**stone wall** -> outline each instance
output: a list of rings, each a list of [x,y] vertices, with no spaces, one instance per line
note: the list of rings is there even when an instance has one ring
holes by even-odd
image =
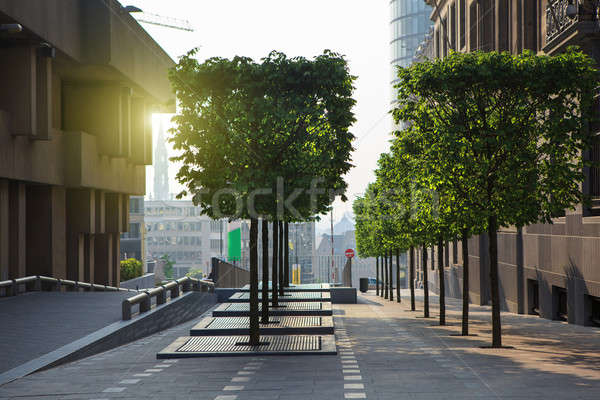
[[[223,261],[216,258],[212,258],[212,270],[211,270],[213,282],[215,283],[215,287],[220,288],[240,288],[250,283],[250,273],[249,271]]]

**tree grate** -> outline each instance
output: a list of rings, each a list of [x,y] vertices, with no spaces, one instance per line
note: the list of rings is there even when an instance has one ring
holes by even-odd
[[[272,336],[261,336],[261,342],[269,343],[261,346],[239,345],[235,343],[248,342],[248,335],[243,336],[226,336],[220,337],[216,336],[192,337],[176,350],[177,352],[210,353],[221,352],[232,353],[256,351],[267,352],[317,351],[321,349],[321,340],[320,336],[310,335]]]
[[[325,299],[330,300],[330,294],[326,292],[290,292],[285,294],[287,295],[280,297],[282,300],[303,299],[309,299],[320,300]],[[250,293],[246,292],[241,292],[235,294],[231,296],[231,299],[242,300],[250,300]],[[272,301],[272,294],[270,293],[268,298]],[[258,298],[262,300],[262,296],[259,292]]]
[[[298,311],[321,310],[323,303],[317,302],[290,302],[288,303],[278,303],[282,306],[285,306],[285,311]],[[249,311],[249,303],[231,303],[224,309],[227,311]],[[258,304],[258,309],[261,310],[262,308],[262,304]]]
[[[262,327],[275,327],[279,328],[296,327],[318,327],[322,326],[322,322],[321,317],[315,316],[305,316],[291,317],[284,316],[280,317],[270,317],[270,321],[278,321],[279,323],[275,325],[266,324],[268,325],[259,324]],[[206,329],[249,329],[249,317],[216,317],[206,327]]]

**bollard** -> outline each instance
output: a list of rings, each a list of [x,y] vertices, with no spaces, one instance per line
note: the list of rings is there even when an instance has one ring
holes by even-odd
[[[122,301],[122,320],[130,320],[131,318],[131,310],[132,306],[130,302],[126,299]]]
[[[160,286],[161,290],[162,289],[157,295],[157,305],[161,305],[166,303],[166,297],[167,291],[165,287],[164,286]]]
[[[141,302],[139,306],[140,313],[146,312],[150,311],[151,307],[151,298],[147,291],[142,293],[146,295],[146,296]]]

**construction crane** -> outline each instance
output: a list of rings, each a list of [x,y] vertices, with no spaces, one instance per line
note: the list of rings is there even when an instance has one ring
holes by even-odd
[[[189,21],[175,18],[162,16],[157,14],[149,13],[143,11],[139,8],[134,6],[125,6],[122,11],[133,14],[138,22],[165,27],[167,28],[193,32],[194,30]]]

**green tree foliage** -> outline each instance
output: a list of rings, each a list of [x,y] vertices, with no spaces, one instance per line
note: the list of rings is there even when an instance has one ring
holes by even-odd
[[[171,279],[173,278],[173,266],[175,263],[175,261],[171,260],[168,254],[163,254],[160,258],[164,263],[164,268],[163,272],[164,272],[166,278]]]
[[[181,155],[174,159],[183,163],[176,177],[186,188],[179,196],[191,195],[194,203],[200,205],[204,213],[214,218],[250,219],[250,316],[250,343],[259,345],[258,319],[257,242],[257,226],[259,217],[273,221],[299,221],[311,219],[329,209],[335,193],[343,195],[347,185],[342,176],[349,170],[352,135],[348,129],[355,120],[351,110],[355,102],[352,97],[354,77],[349,74],[347,64],[342,56],[328,51],[312,60],[286,57],[283,53],[273,52],[259,63],[240,56],[232,59],[213,58],[201,63],[195,60],[195,50],[182,57],[169,75],[179,101],[179,113],[173,118],[176,124],[171,141]],[[267,306],[266,285],[263,285],[263,304]],[[273,279],[273,297],[276,298],[277,280]]]
[[[580,188],[584,178],[582,153],[589,147],[592,139],[587,130],[593,97],[598,83],[598,75],[589,56],[572,50],[554,57],[533,55],[530,51],[516,56],[506,53],[454,53],[443,59],[419,63],[399,71],[399,105],[393,112],[397,121],[410,121],[410,125],[396,135],[405,148],[403,155],[419,166],[422,172],[412,178],[426,184],[442,197],[458,231],[471,226],[475,232],[487,232],[489,238],[490,274],[494,347],[501,347],[500,309],[498,285],[497,231],[499,227],[520,226],[540,222],[552,223],[552,218],[585,199]]]
[[[139,277],[143,275],[143,267],[141,261],[133,258],[128,259],[120,261],[120,281],[122,282]]]

